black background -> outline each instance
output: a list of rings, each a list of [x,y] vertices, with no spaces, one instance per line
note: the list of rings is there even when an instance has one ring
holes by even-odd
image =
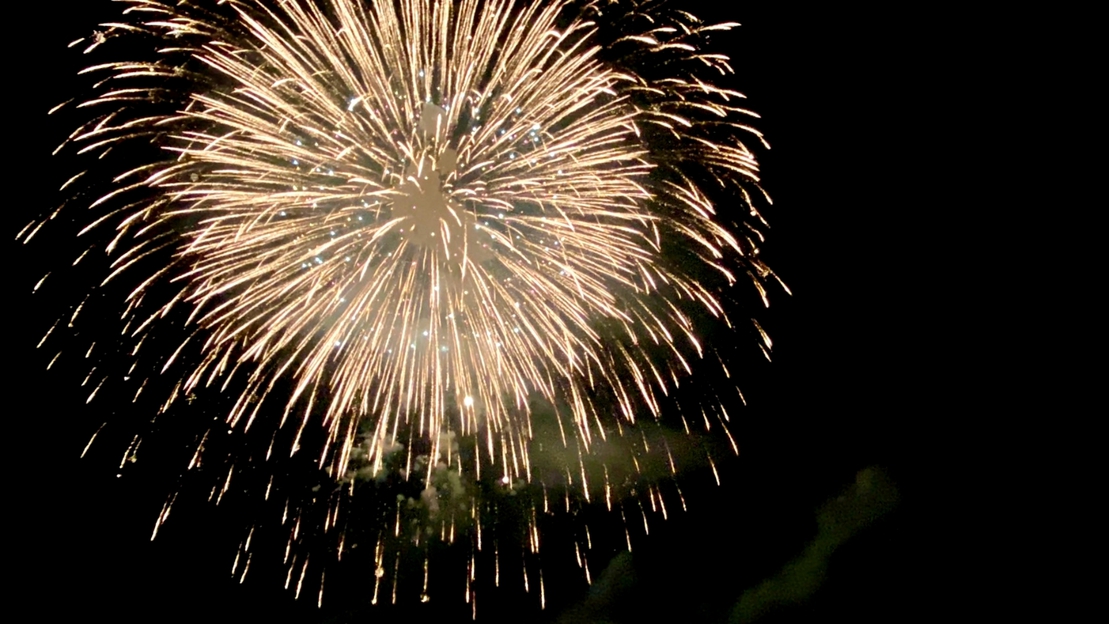
[[[923,68],[929,62],[903,17],[835,8],[742,4],[723,9],[698,1],[682,5],[707,20],[739,21],[743,26],[716,40],[738,69],[734,84],[763,117],[758,124],[774,148],[763,156],[764,185],[776,202],[766,213],[772,227],[763,257],[788,283],[795,294],[773,293],[771,309],[758,316],[775,340],[774,361],[754,368],[740,383],[750,406],[738,412],[741,455],[723,467],[724,484],[690,500],[690,511],[659,525],[631,557],[630,578],[617,593],[569,581],[547,587],[548,609],[539,613],[532,599],[507,590],[480,596],[479,621],[666,621],[721,622],[745,589],[774,574],[816,535],[815,509],[848,486],[862,467],[881,466],[902,492],[898,509],[835,552],[824,585],[808,602],[778,612],[766,621],[906,621],[945,598],[920,577],[927,560],[921,440],[935,427],[935,388],[955,382],[932,371],[928,304],[920,289],[918,243],[937,220],[921,199],[917,147],[929,143],[920,100],[931,89]],[[12,534],[29,601],[40,618],[125,617],[131,621],[250,620],[324,622],[460,619],[469,613],[442,596],[425,605],[370,609],[357,593],[330,599],[318,610],[312,598],[297,601],[263,573],[240,586],[229,574],[237,536],[227,530],[227,519],[209,506],[178,513],[155,542],[148,539],[167,487],[135,471],[119,479],[110,466],[84,464],[77,456],[103,415],[72,387],[73,380],[42,372],[50,355],[33,348],[53,319],[32,299],[31,288],[41,275],[35,260],[66,242],[46,235],[31,250],[9,243],[13,320],[7,442],[20,484],[5,508],[20,530]],[[9,58],[17,58],[6,87],[10,142],[20,145],[8,162],[13,188],[6,210],[10,234],[59,202],[57,187],[68,176],[48,154],[69,129],[52,126],[46,110],[79,93],[80,54],[64,46],[116,14],[110,1],[87,1],[66,8],[50,2],[34,4],[9,43]]]

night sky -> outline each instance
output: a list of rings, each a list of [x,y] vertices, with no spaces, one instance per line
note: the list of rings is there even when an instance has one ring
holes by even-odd
[[[777,291],[758,319],[774,340],[773,363],[762,360],[753,341],[739,384],[749,405],[734,412],[741,455],[721,462],[722,487],[706,472],[681,475],[690,509],[654,526],[630,556],[612,551],[609,567],[596,563],[594,585],[555,569],[547,580],[548,609],[539,612],[534,598],[508,588],[479,594],[478,622],[664,621],[726,622],[744,594],[800,556],[818,535],[817,510],[852,486],[860,470],[874,466],[896,486],[900,500],[890,512],[840,545],[831,556],[823,583],[805,601],[771,611],[762,622],[903,621],[914,619],[923,599],[919,572],[927,558],[921,527],[923,482],[918,443],[932,426],[932,403],[918,354],[925,350],[910,242],[919,238],[921,211],[909,170],[911,145],[923,138],[912,122],[913,76],[918,60],[892,30],[873,29],[875,16],[840,12],[829,5],[814,12],[788,6],[744,4],[724,11],[699,0],[681,3],[701,18],[743,24],[716,41],[738,71],[730,85],[746,94],[773,149],[761,156],[765,187],[776,203],[764,213],[772,226],[762,258],[791,286],[793,297]],[[31,295],[32,288],[55,258],[73,259],[65,229],[25,247],[9,243],[15,321],[11,328],[7,448],[14,451],[17,493],[8,500],[7,515],[21,529],[8,535],[22,554],[13,569],[39,599],[31,606],[37,620],[58,621],[73,617],[123,617],[127,621],[285,621],[308,622],[469,620],[460,596],[433,596],[431,603],[369,608],[369,579],[338,580],[318,610],[312,597],[297,601],[279,585],[284,571],[261,571],[240,586],[229,574],[239,534],[235,512],[200,503],[177,509],[157,541],[148,537],[172,480],[170,468],[132,469],[119,478],[114,463],[129,441],[120,434],[98,458],[77,459],[84,445],[112,408],[108,402],[85,404],[79,376],[43,371],[53,352],[36,351],[35,343],[78,294],[55,282],[49,295]],[[56,189],[75,171],[73,161],[49,154],[71,129],[45,116],[51,106],[81,94],[80,54],[64,46],[117,14],[111,2],[87,0],[76,10],[35,2],[25,28],[13,28],[19,63],[8,83],[9,131],[22,139],[16,194],[7,201],[9,242],[24,224],[65,199]]]

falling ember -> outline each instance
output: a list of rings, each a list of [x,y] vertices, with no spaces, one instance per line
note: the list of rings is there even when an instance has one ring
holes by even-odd
[[[490,518],[516,518],[525,589],[535,589],[527,571],[546,550],[543,518],[599,505],[619,524],[618,537],[632,547],[625,506],[661,521],[669,511],[658,483],[689,466],[707,466],[720,482],[712,452],[738,448],[716,390],[734,388],[730,337],[741,333],[727,313],[749,294],[764,303],[777,277],[757,256],[766,226],[754,144],[766,147],[737,91],[715,85],[733,72],[726,56],[702,51],[708,35],[737,25],[708,24],[659,2],[349,0],[225,1],[122,0],[125,16],[76,46],[97,58],[84,72],[96,80],[92,94],[72,107],[86,117],[65,146],[98,162],[67,181],[62,192],[88,195],[77,260],[108,253],[102,287],[120,286],[122,338],[72,350],[88,362],[89,401],[121,383],[135,396],[165,387],[149,417],[203,415],[186,464],[215,502],[255,494],[263,518],[252,524],[231,567],[241,581],[266,533],[284,550],[285,585],[298,595],[306,584],[322,604],[324,566],[361,544],[372,553],[373,603],[386,576],[396,603],[399,577],[409,574],[421,601],[436,589],[429,542],[468,547],[465,599],[476,609],[477,568],[488,568],[500,585],[501,554],[510,538]],[[82,309],[106,304],[86,297],[42,341],[79,324]],[[588,581],[593,538],[587,525],[574,554]],[[752,351],[769,356],[771,338],[751,319]],[[141,433],[133,438],[121,465],[137,460]],[[127,355],[126,375],[110,372],[115,353]],[[19,233],[27,243],[57,212]],[[167,520],[175,492],[158,517],[155,534]],[[547,602],[542,570],[538,568],[538,601]]]

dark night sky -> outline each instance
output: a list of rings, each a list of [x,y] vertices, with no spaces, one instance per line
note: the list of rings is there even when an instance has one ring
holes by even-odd
[[[712,10],[701,1],[682,3],[700,17],[742,22],[722,43],[738,71],[734,84],[764,118],[758,124],[774,148],[762,158],[766,186],[776,203],[766,214],[772,226],[764,258],[791,286],[793,297],[778,293],[759,318],[775,340],[774,362],[755,366],[741,385],[750,405],[739,413],[742,454],[724,467],[724,486],[699,490],[690,510],[657,527],[630,560],[634,578],[598,612],[614,621],[720,622],[745,589],[774,574],[816,535],[815,510],[847,487],[861,468],[881,465],[899,487],[902,502],[891,514],[841,547],[832,558],[824,586],[805,604],[783,610],[764,621],[905,621],[917,612],[923,593],[919,577],[927,557],[921,525],[923,481],[917,444],[933,426],[931,386],[945,381],[925,371],[929,366],[913,252],[923,207],[915,192],[913,145],[923,140],[913,83],[922,62],[902,33],[871,29],[875,16],[844,13],[828,5],[815,12],[778,4]],[[110,465],[76,459],[106,406],[86,406],[72,379],[42,372],[50,355],[33,350],[54,314],[29,294],[40,275],[36,262],[66,241],[47,236],[31,251],[9,247],[17,278],[9,295],[17,310],[8,417],[16,423],[7,445],[16,449],[20,491],[7,507],[23,532],[19,570],[39,602],[32,608],[42,620],[114,614],[132,621],[245,620],[324,622],[456,619],[451,597],[434,598],[431,605],[368,612],[356,599],[339,598],[317,611],[311,599],[298,602],[262,574],[239,587],[228,574],[238,535],[226,530],[226,518],[207,506],[179,512],[155,543],[147,539],[167,486],[134,470],[118,480]],[[73,74],[82,61],[64,45],[115,14],[110,1],[87,1],[76,11],[46,2],[35,3],[27,23],[49,26],[18,31],[20,63],[8,84],[10,127],[25,147],[16,200],[9,199],[7,213],[10,234],[60,200],[56,188],[65,178],[48,154],[68,129],[52,126],[45,113],[53,104],[80,94]],[[569,621],[581,615],[602,590],[570,582],[547,589],[551,607],[541,614],[511,591],[485,595],[478,621]]]

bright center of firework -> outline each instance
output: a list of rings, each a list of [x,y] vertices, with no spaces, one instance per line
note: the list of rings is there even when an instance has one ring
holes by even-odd
[[[477,242],[480,227],[473,213],[464,206],[452,200],[444,190],[442,182],[456,170],[457,151],[448,147],[438,151],[438,159],[429,154],[422,156],[415,165],[408,168],[398,189],[399,195],[394,204],[394,216],[404,218],[403,233],[409,242],[436,254],[442,253],[444,258],[453,264],[462,263],[467,259],[479,263],[492,257],[488,249],[488,243]],[[419,132],[427,141],[444,135],[445,110],[433,104],[423,104],[418,126]]]
[[[431,169],[430,159],[426,159],[417,170],[409,174],[401,188],[402,197],[398,202],[398,212],[407,217],[409,225],[406,229],[409,240],[424,247],[435,247],[437,237],[441,236],[445,241],[451,238],[451,223],[460,211],[460,207],[450,206],[441,191],[441,176],[439,172]]]

